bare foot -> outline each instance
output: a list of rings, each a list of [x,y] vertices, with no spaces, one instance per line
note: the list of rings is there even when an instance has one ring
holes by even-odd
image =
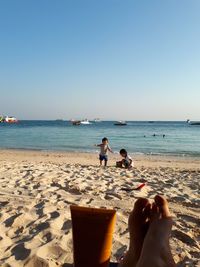
[[[172,224],[173,223],[168,207],[168,203],[164,198],[160,196],[156,196],[155,201],[152,206],[151,215],[151,220],[148,231],[146,235],[143,243],[143,247],[141,253],[140,258],[136,266],[139,267],[175,267],[176,265],[173,259],[170,248],[169,244],[169,240],[171,232]]]
[[[130,242],[129,249],[121,263],[120,262],[119,267],[135,267],[140,256],[143,245],[144,239],[148,229],[149,223],[149,219],[151,206],[148,200],[143,198],[141,198],[136,201],[134,208],[129,217],[129,222]]]

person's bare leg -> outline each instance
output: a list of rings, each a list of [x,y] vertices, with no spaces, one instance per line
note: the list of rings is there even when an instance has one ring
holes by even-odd
[[[170,248],[169,241],[173,221],[172,220],[168,207],[168,203],[164,198],[160,196],[155,196],[155,203],[152,205],[151,220],[148,231],[146,235],[143,243],[143,247],[141,253],[140,258],[136,266],[137,267],[175,267],[176,265],[173,259]]]
[[[148,200],[143,198],[141,198],[136,201],[134,208],[129,217],[129,222],[130,242],[129,249],[121,263],[120,262],[119,267],[135,267],[140,256],[143,245],[144,238],[148,229],[149,220],[150,204]]]

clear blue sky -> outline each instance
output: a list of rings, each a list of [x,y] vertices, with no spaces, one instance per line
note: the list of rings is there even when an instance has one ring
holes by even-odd
[[[107,119],[146,120],[171,120],[200,119],[200,0],[194,0],[105,0],[0,0],[0,113],[16,116],[20,119],[34,119],[79,118],[86,117],[90,118],[99,117]]]

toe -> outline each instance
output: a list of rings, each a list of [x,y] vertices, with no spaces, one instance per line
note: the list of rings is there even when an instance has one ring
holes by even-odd
[[[141,213],[144,209],[149,203],[148,199],[143,198],[139,198],[135,203],[133,211],[135,214],[141,214]]]
[[[158,208],[160,213],[163,218],[167,218],[171,216],[169,210],[168,204],[167,200],[162,196],[158,195],[155,198],[155,202]]]
[[[145,210],[150,204],[148,200],[144,198],[139,198],[135,203],[134,207],[131,213],[130,212],[129,221],[129,229],[132,233],[132,229],[136,227],[142,227],[145,222],[146,222],[147,218],[147,216]]]

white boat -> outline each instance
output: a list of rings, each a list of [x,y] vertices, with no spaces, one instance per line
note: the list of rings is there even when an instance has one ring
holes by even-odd
[[[17,123],[18,122],[17,118],[11,116],[7,116],[4,118],[4,122],[9,123]]]
[[[92,123],[87,119],[85,119],[80,122],[80,123],[84,125],[88,125]]]
[[[114,125],[119,126],[126,126],[127,125],[126,121],[123,121],[119,120],[121,121],[116,121],[114,124]]]

